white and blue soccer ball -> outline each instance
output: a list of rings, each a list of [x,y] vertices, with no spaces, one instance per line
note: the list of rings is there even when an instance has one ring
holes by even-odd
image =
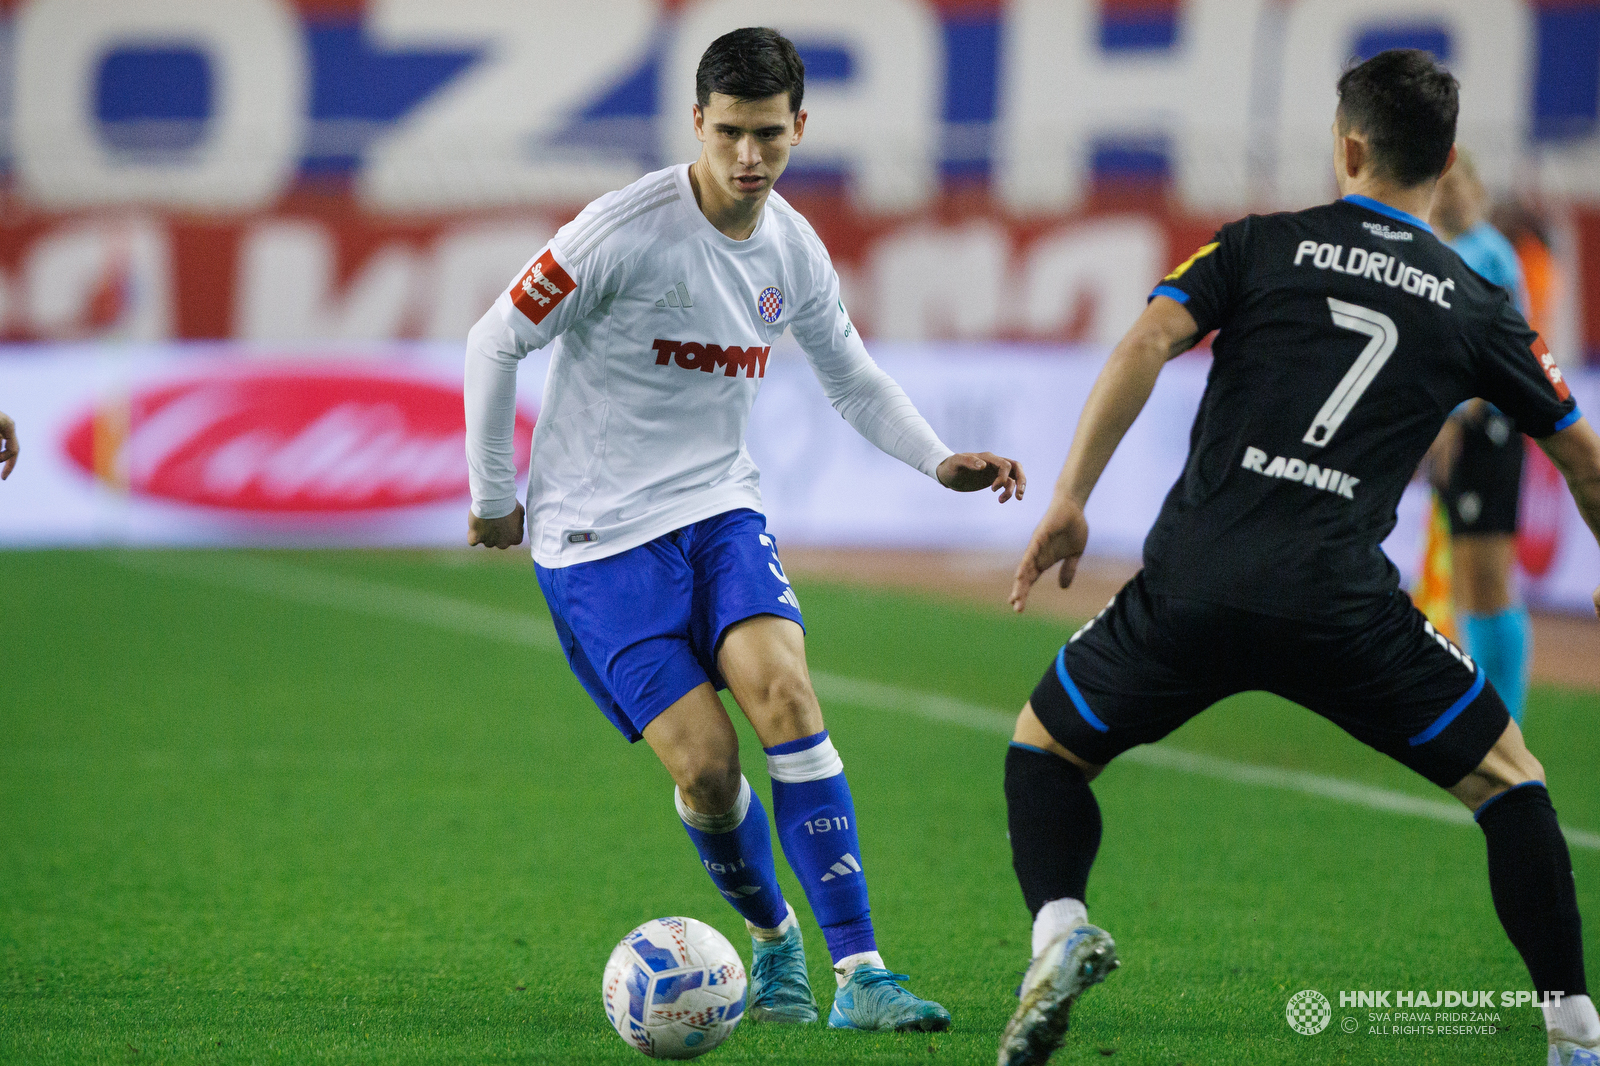
[[[607,1018],[624,1041],[649,1057],[661,1059],[691,1059],[716,1047],[732,1033],[744,1013],[747,981],[742,961],[728,940],[710,926],[693,918],[669,917],[648,921],[628,933],[614,949],[604,969],[602,989]]]

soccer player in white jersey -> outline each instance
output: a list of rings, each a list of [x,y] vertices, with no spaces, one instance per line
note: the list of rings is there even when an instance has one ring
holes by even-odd
[[[526,522],[538,576],[570,665],[593,699],[629,741],[646,740],[673,777],[677,810],[715,885],[746,920],[754,942],[748,1014],[763,1020],[804,1023],[818,1019],[795,915],[777,884],[766,813],[740,769],[736,733],[715,691],[728,687],[765,746],[780,841],[825,936],[838,980],[829,1026],[873,1030],[942,1030],[950,1024],[945,1008],[910,993],[877,953],[850,790],[807,675],[801,613],[759,509],[758,473],[744,445],[745,427],[774,342],[790,328],[836,410],[875,445],[957,492],[994,488],[1003,502],[1026,487],[1020,465],[990,453],[952,454],[901,390],[870,358],[846,313],[828,253],[809,224],[772,189],[804,131],[803,66],[791,43],[771,29],[746,28],[718,37],[699,61],[693,121],[704,151],[695,163],[661,170],[592,203],[534,258],[470,333],[466,361],[467,436],[472,488],[469,541],[499,548],[521,542],[525,514],[514,498],[512,438],[517,363],[530,350],[550,346],[551,362],[532,450]]]

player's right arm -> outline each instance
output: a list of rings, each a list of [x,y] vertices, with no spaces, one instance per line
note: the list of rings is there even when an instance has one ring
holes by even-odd
[[[1580,511],[1593,534],[1600,542],[1600,437],[1584,418],[1580,417],[1575,423],[1538,441],[1542,448],[1565,478]],[[1600,615],[1600,588],[1593,594],[1596,610]]]
[[[545,346],[594,308],[604,290],[602,271],[609,257],[603,254],[587,255],[580,267],[563,252],[562,237],[573,243],[592,225],[593,204],[527,264],[468,334],[464,379],[466,446],[472,502],[468,519],[468,544],[500,548],[522,543],[525,511],[516,499],[514,441],[516,402],[516,373],[519,362],[529,352]]]
[[[1149,398],[1161,370],[1168,361],[1193,346],[1202,333],[1185,305],[1166,295],[1157,295],[1114,349],[1090,393],[1078,423],[1069,454],[1055,486],[1053,497],[1017,568],[1009,601],[1015,611],[1023,611],[1029,592],[1039,576],[1060,561],[1060,587],[1069,587],[1087,542],[1088,528],[1083,512],[1089,497],[1115,450]]]

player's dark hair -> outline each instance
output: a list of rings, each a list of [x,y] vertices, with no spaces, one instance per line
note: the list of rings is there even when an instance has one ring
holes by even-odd
[[[780,93],[787,93],[792,114],[799,114],[804,90],[804,64],[793,44],[775,30],[761,27],[746,27],[729,32],[714,40],[701,56],[696,73],[696,101],[702,109],[709,105],[711,93],[718,93],[744,100],[762,99]]]
[[[1338,117],[1340,130],[1357,130],[1367,136],[1378,172],[1408,188],[1437,177],[1444,171],[1454,139],[1459,108],[1459,85],[1455,77],[1437,63],[1430,53],[1416,49],[1390,49],[1346,70],[1338,82]]]

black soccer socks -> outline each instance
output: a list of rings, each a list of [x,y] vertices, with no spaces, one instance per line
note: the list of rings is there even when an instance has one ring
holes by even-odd
[[[1046,902],[1063,898],[1085,900],[1087,880],[1101,840],[1102,819],[1096,798],[1081,771],[1068,760],[1038,749],[1013,743],[1008,749],[1005,767],[1005,790],[1008,806],[1008,823],[1014,868],[1030,913],[1036,916]]]
[[[1558,991],[1570,996],[1587,994],[1583,960],[1580,919],[1569,851],[1544,784],[1531,781],[1501,794],[1482,805],[1474,815],[1486,837],[1489,878],[1494,907],[1512,943],[1523,958],[1538,993]]]

